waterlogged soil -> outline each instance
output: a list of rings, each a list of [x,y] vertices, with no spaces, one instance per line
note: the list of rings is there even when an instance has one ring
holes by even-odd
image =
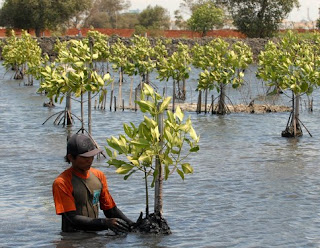
[[[144,218],[142,218],[142,211],[139,217],[134,226],[133,232],[137,232],[151,234],[163,234],[168,235],[172,233],[166,219],[161,216],[154,214],[154,213],[149,215]]]

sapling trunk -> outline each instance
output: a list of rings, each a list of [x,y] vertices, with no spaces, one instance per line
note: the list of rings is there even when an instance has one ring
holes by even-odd
[[[149,84],[150,84],[150,76],[148,71],[146,74],[146,83]]]
[[[156,216],[162,216],[163,202],[162,192],[163,186],[163,170],[161,162],[159,156],[157,156],[155,161],[156,165],[155,166],[157,172],[158,170],[158,174],[157,177],[155,181],[155,187],[154,206],[154,212]],[[159,149],[161,149],[163,144],[162,140],[163,132],[163,113],[161,113],[156,116],[160,136]],[[161,101],[157,107],[159,111],[159,109],[161,105]]]
[[[183,100],[186,100],[186,81],[187,80],[183,79],[183,87],[182,88]]]
[[[81,108],[81,129],[83,133],[84,131],[84,109],[83,104],[84,106],[83,101],[83,93],[81,93],[81,104],[80,102]]]
[[[92,110],[91,103],[91,93],[92,92],[88,91],[88,132],[91,136],[92,132],[92,113],[91,108]]]
[[[225,86],[222,82],[220,85],[220,93],[218,105],[217,114],[224,115],[226,114],[226,110],[225,99],[226,95],[225,94]]]
[[[148,186],[147,173],[146,169],[144,166],[145,181],[146,197],[146,216],[149,216],[149,206],[148,191]]]
[[[299,109],[300,99],[300,95],[295,95],[295,99],[294,104],[295,104],[294,111],[293,121],[294,131],[294,137],[300,136],[302,134],[299,123]],[[299,132],[299,136],[298,134]]]
[[[133,86],[133,78],[131,75],[131,83],[130,87],[129,102],[129,107],[131,110],[132,104],[132,100]]]
[[[90,136],[92,133],[92,118],[91,95],[91,91],[88,91],[88,132]],[[92,37],[89,38],[90,51],[91,61],[89,63],[89,67],[92,72],[93,68],[93,47],[94,41]],[[89,74],[89,78],[91,78],[91,71]]]
[[[202,92],[200,89],[198,92],[197,110],[196,112],[199,114],[201,113],[202,109]]]
[[[119,95],[118,102],[118,107],[121,108],[122,95],[122,91],[123,75],[123,70],[121,66],[119,74],[119,92],[118,97]]]
[[[173,89],[172,104],[172,112],[174,112],[175,108],[175,104],[176,94],[176,90],[175,92],[176,83],[174,79],[173,81]]]
[[[286,129],[283,131],[282,132],[282,137],[295,137],[302,136],[302,132],[299,121],[299,105],[300,103],[299,98],[300,100],[300,95],[295,95],[293,92],[292,94],[292,111],[289,118]]]

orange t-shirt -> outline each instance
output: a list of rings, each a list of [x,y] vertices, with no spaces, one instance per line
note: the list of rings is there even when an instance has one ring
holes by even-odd
[[[56,214],[60,214],[71,211],[76,211],[76,206],[74,197],[73,192],[72,178],[75,174],[78,178],[79,177],[84,179],[89,178],[90,174],[89,171],[93,173],[100,181],[102,185],[102,187],[99,199],[100,207],[101,210],[108,210],[116,206],[114,201],[108,190],[107,181],[105,176],[103,172],[99,170],[92,168],[88,171],[87,176],[84,176],[74,170],[71,166],[70,168],[61,173],[55,180],[53,184],[53,196],[56,210]]]

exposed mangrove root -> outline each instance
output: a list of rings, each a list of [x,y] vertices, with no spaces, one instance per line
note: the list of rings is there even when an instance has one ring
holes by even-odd
[[[43,103],[43,107],[47,107],[52,108],[50,107],[55,107],[54,102],[52,101],[47,102]]]
[[[281,136],[284,137],[291,138],[295,137],[299,137],[303,135],[302,130],[300,126],[301,125],[297,125],[296,130],[296,136],[294,133],[294,127],[292,126],[287,126],[285,130],[283,132],[282,130]]]
[[[287,124],[286,128],[283,132],[282,130],[281,136],[284,137],[290,138],[297,137],[301,137],[303,134],[302,129],[300,125],[301,124],[306,130],[310,136],[311,137],[312,137],[311,133],[309,131],[306,127],[301,121],[298,117],[297,120],[296,127],[296,131],[295,133],[292,117],[293,119],[293,114],[291,111]]]
[[[62,111],[61,111],[52,115],[48,118],[46,120],[42,125],[44,125],[48,120],[57,115],[56,119],[54,121],[54,125],[60,125],[60,124],[63,120],[63,127],[67,124],[65,123],[71,122],[69,123],[74,123],[72,116],[73,116],[79,120],[80,122],[81,120],[81,119],[69,111],[65,110],[64,110]]]

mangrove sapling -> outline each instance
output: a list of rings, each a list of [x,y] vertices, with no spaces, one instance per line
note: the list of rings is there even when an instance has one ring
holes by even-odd
[[[173,80],[173,110],[175,103],[175,99],[182,100],[184,101],[186,99],[186,95],[185,80],[189,77],[189,73],[191,69],[190,66],[191,58],[188,51],[189,50],[188,46],[178,42],[177,48],[177,52],[176,50],[171,56],[166,57],[162,56],[158,59],[157,66],[158,78],[161,80],[166,80],[168,81],[171,77]],[[181,81],[183,84],[181,89],[180,85]],[[177,86],[177,93],[176,90],[176,84]]]
[[[123,79],[124,73],[128,75],[133,75],[134,71],[134,65],[132,62],[132,49],[131,49],[124,44],[119,38],[117,42],[112,45],[110,49],[111,51],[111,56],[110,61],[113,63],[112,66],[113,69],[119,72],[119,87],[118,104],[119,108],[121,107],[122,99],[122,89]]]
[[[93,64],[94,70],[98,71],[97,70],[98,65],[96,64],[101,63],[101,68],[100,73],[104,74],[109,74],[109,62],[111,58],[111,55],[110,48],[108,40],[108,36],[96,31],[89,30],[87,34],[87,38],[85,42],[89,43],[89,45],[91,41],[92,47],[89,47],[92,49],[91,54],[98,54],[98,58],[92,61],[94,65]],[[107,90],[106,88],[102,88],[101,90],[99,99],[100,109],[105,109]],[[106,73],[105,72],[105,70],[104,65],[107,64]]]
[[[65,95],[73,95],[78,99],[80,96],[81,112],[81,127],[78,132],[87,132],[91,138],[91,117],[90,113],[91,107],[90,102],[91,98],[90,96],[91,92],[96,93],[109,82],[110,78],[109,74],[104,75],[103,78],[93,69],[93,60],[98,58],[98,54],[93,54],[92,49],[92,43],[90,46],[90,42],[85,43],[81,41],[71,40],[67,44],[61,46],[58,58],[59,64],[58,66],[52,65],[45,68],[46,72],[41,72],[45,78],[45,82],[41,84],[41,91],[47,91],[49,96],[55,97],[55,102],[60,98],[61,103]],[[84,97],[84,93],[90,93],[88,96],[88,132],[84,127],[84,109],[83,111]],[[65,71],[63,65],[67,65],[69,69]],[[57,72],[57,68],[59,68],[59,72]]]
[[[28,82],[24,84],[32,87],[33,83],[32,70],[36,67],[41,66],[42,60],[42,52],[40,47],[38,44],[37,40],[33,39],[26,31],[22,31],[21,37],[19,38],[16,37],[14,32],[12,29],[10,37],[7,40],[3,48],[2,55],[4,61],[3,65],[8,69],[14,68],[15,70],[14,79],[23,79],[25,74],[29,75],[27,78]]]
[[[266,45],[264,51],[261,51],[259,58],[259,64],[257,73],[257,77],[262,79],[268,83],[268,85],[281,89],[284,93],[288,90],[291,92],[292,110],[289,117],[286,128],[281,135],[284,137],[298,137],[303,135],[301,125],[305,127],[299,118],[299,108],[301,95],[304,94],[310,95],[315,87],[319,86],[320,78],[319,67],[320,69],[320,46],[320,34],[315,32],[311,39],[303,39],[291,31],[289,31],[281,40],[275,43],[270,40]],[[311,136],[310,132],[306,129],[310,135]]]
[[[132,39],[132,46],[130,47],[132,51],[131,57],[134,65],[134,73],[135,75],[139,75],[140,79],[139,85],[135,88],[137,88],[137,93],[139,93],[143,90],[143,86],[145,83],[151,85],[153,86],[151,87],[157,88],[150,80],[149,76],[156,66],[156,61],[154,60],[156,56],[155,50],[153,46],[152,47],[150,41],[147,37],[135,35]]]
[[[39,93],[45,92],[48,98],[54,101],[54,102],[58,102],[60,96],[60,104],[64,99],[65,94],[66,96],[66,105],[64,110],[54,114],[47,118],[43,125],[50,119],[55,116],[54,125],[58,125],[62,122],[63,127],[71,125],[74,123],[74,117],[81,121],[82,120],[71,112],[71,91],[67,91],[67,89],[62,89],[63,85],[67,78],[68,77],[64,75],[71,70],[66,70],[65,66],[61,65],[57,65],[55,62],[40,68],[40,75],[41,73],[40,82],[40,86],[38,90]],[[60,95],[60,93],[65,91],[66,92]]]
[[[68,50],[68,46],[69,42],[67,41],[62,42],[57,38],[54,48],[54,50],[58,55],[54,62],[50,63],[49,65],[45,64],[38,68],[40,74],[38,77],[40,81],[40,86],[37,92],[44,92],[47,96],[49,98],[49,102],[53,101],[57,103],[59,96],[58,91],[60,92],[62,86],[64,81],[68,78],[68,74],[74,69],[67,63],[62,63],[60,57],[62,57],[62,52]],[[74,122],[73,116],[74,117],[81,121],[81,119],[72,113],[72,93],[65,88],[66,93],[64,93],[60,99],[60,103],[66,98],[64,110],[50,116],[43,124],[45,124],[48,120],[57,115],[56,119],[54,120],[54,124],[58,125],[62,122],[63,127],[67,126],[71,126]],[[60,84],[56,83],[60,82]]]
[[[211,89],[210,90],[216,89],[219,94],[220,94],[219,99],[215,113],[223,115],[227,113],[225,86],[231,84],[233,88],[237,88],[241,86],[243,82],[244,70],[251,64],[253,59],[251,48],[241,41],[236,42],[231,45],[225,41],[219,38],[217,38],[202,46],[198,44],[195,45],[192,50],[192,55],[193,59],[192,63],[195,67],[203,70],[199,75],[197,90]]]
[[[190,154],[199,150],[198,143],[199,139],[192,125],[190,118],[184,121],[184,114],[178,106],[175,112],[167,111],[166,117],[161,122],[162,116],[170,103],[171,97],[163,98],[150,86],[145,84],[141,95],[141,99],[137,103],[143,113],[145,113],[143,121],[137,126],[132,123],[123,125],[124,129],[124,133],[117,138],[113,137],[107,139],[108,147],[105,147],[107,153],[110,158],[108,164],[117,167],[116,172],[125,175],[123,179],[127,180],[132,174],[139,171],[143,173],[146,192],[146,216],[143,220],[141,214],[135,227],[137,231],[152,233],[160,233],[167,234],[171,233],[170,229],[162,213],[162,180],[167,180],[172,173],[177,172],[183,180],[186,174],[193,173],[193,169],[191,165],[185,161]],[[150,186],[155,188],[155,196],[154,213],[149,214],[149,193],[148,189]],[[150,176],[152,180],[151,185],[148,179]],[[148,98],[152,100],[145,100]]]
[[[14,77],[12,78],[17,79],[22,79],[23,77],[23,73],[21,76],[21,72],[22,68],[20,68],[22,65],[20,61],[22,61],[21,60],[18,49],[18,37],[16,37],[15,33],[12,29],[10,32],[10,36],[6,39],[6,42],[2,48],[2,57],[4,61],[2,65],[8,70],[10,69],[15,71]]]

